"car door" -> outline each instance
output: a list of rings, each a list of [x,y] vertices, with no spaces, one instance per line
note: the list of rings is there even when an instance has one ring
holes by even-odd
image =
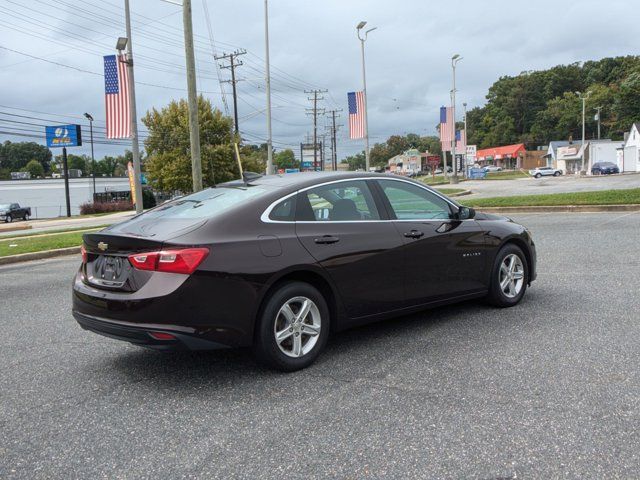
[[[332,182],[299,192],[296,203],[296,233],[301,243],[314,258],[327,272],[340,295],[349,317],[354,318],[378,314],[403,307],[403,274],[402,255],[403,241],[392,223],[385,218],[386,210],[374,196],[366,180],[351,179]]]
[[[457,208],[441,196],[422,186],[399,179],[381,179],[377,182],[394,224],[404,241],[405,293],[408,305],[417,305],[474,292],[486,290],[484,236],[478,223],[471,219],[459,220],[455,218]]]

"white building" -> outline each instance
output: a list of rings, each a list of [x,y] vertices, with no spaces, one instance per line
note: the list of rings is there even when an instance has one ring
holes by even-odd
[[[640,172],[640,123],[634,123],[631,128],[631,130],[625,140],[623,155],[622,154],[623,167],[620,171],[631,172]]]
[[[623,171],[622,158],[620,152],[623,148],[623,142],[606,139],[597,140],[594,139],[585,141],[585,147],[580,140],[571,142],[565,141],[554,141],[550,142],[547,155],[544,156],[547,160],[547,165],[560,169],[566,173],[574,173],[581,170],[583,156],[585,171],[590,174],[592,165],[599,162],[609,162],[617,164],[621,171]]]

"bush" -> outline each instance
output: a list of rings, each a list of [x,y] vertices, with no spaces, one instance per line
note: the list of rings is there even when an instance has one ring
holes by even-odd
[[[155,197],[150,189],[143,189],[142,192],[143,204],[143,208],[145,209],[149,209],[155,207],[157,203]]]
[[[80,214],[84,215],[91,214],[107,213],[131,210],[133,209],[131,202],[127,201],[120,201],[116,202],[101,202],[85,203],[80,205]]]

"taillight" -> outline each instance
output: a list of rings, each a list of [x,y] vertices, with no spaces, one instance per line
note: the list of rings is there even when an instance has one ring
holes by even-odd
[[[173,249],[156,252],[148,252],[129,255],[130,262],[134,268],[141,270],[146,270],[172,273],[191,274],[199,266],[209,253],[209,248],[187,248],[183,249]]]
[[[85,264],[88,262],[88,254],[84,245],[85,244],[81,245],[81,250],[80,248],[81,253],[82,263]]]

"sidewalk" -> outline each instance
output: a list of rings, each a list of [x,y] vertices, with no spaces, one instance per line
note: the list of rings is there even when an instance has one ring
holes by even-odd
[[[111,214],[98,216],[69,218],[64,217],[54,219],[30,220],[26,222],[20,221],[16,221],[9,224],[0,224],[0,237],[8,235],[14,235],[22,231],[31,233],[36,232],[45,233],[52,230],[58,230],[105,225],[116,223],[128,219],[134,215],[134,211],[126,211]]]

